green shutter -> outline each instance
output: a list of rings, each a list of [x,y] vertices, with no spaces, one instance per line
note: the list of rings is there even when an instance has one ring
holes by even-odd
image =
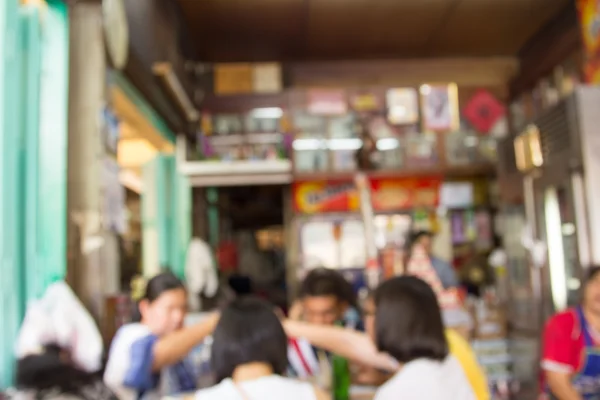
[[[37,255],[39,275],[31,286],[31,296],[39,296],[47,286],[55,280],[64,278],[66,274],[67,240],[67,155],[68,120],[69,35],[68,8],[64,1],[50,0],[43,18],[40,107],[38,150],[38,183],[37,230],[38,234]]]
[[[19,215],[23,207],[19,203],[20,184],[18,180],[23,172],[19,170],[22,150],[19,124],[20,62],[20,20],[17,0],[5,0],[0,3],[0,61],[0,150],[1,154],[0,161],[0,239],[0,304],[0,318],[2,325],[0,332],[0,387],[6,387],[11,384],[14,370],[13,350],[17,331],[23,314],[23,280],[21,274],[23,266],[22,259],[22,239]]]
[[[191,240],[192,196],[188,178],[178,173],[176,163],[175,157],[170,156],[173,189],[170,192],[174,197],[172,201],[172,224],[173,230],[171,235],[172,239],[171,249],[172,255],[172,259],[171,263],[173,272],[181,278],[185,278],[185,265],[187,249]]]
[[[56,1],[49,1],[47,11],[41,19],[36,6],[19,6],[17,0],[7,0],[0,3],[0,82],[0,226],[0,318],[3,322],[0,331],[0,389],[12,384],[14,365],[14,345],[17,331],[23,316],[26,300],[39,297],[51,281],[64,276],[66,260],[66,135],[68,56],[68,21],[66,4]]]
[[[38,187],[39,133],[40,85],[41,63],[41,37],[39,16],[36,8],[24,6],[21,10],[21,45],[20,49],[21,73],[19,115],[21,123],[20,136],[20,161],[19,196],[21,227],[23,236],[21,240],[23,247],[24,294],[26,299],[35,298],[38,278],[42,275],[43,264],[38,259],[38,220],[39,198]]]

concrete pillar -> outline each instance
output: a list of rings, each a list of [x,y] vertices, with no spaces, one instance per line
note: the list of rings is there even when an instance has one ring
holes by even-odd
[[[115,234],[106,230],[103,225],[103,190],[104,164],[107,154],[102,136],[101,119],[101,111],[106,103],[107,91],[107,68],[102,19],[102,11],[101,2],[73,2],[70,11],[70,52],[68,156],[68,226],[68,279],[81,299],[98,321],[102,318],[104,305],[106,296],[117,293],[119,289],[119,262],[118,245]]]

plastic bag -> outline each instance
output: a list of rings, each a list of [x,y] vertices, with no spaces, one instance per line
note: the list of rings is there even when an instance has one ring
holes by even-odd
[[[28,306],[25,318],[21,326],[17,340],[15,352],[18,359],[30,355],[39,354],[47,344],[55,344],[70,351],[71,358],[77,367],[88,372],[94,372],[99,370],[101,366],[103,349],[103,340],[94,320],[70,288],[65,282],[57,282],[48,287],[42,299],[31,302]]]

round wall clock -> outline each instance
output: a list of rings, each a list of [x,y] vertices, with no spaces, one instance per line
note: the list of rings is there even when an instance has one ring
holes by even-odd
[[[107,51],[113,67],[117,69],[121,69],[125,67],[127,61],[129,46],[129,34],[126,11],[125,7],[124,0],[103,0],[102,4],[104,21],[104,33]]]

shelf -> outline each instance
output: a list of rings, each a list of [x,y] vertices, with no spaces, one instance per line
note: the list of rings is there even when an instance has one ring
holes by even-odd
[[[408,168],[393,170],[380,170],[367,172],[368,176],[376,178],[404,178],[430,176],[442,176],[446,178],[467,178],[481,176],[491,176],[495,175],[495,166],[491,164],[480,164],[468,166],[441,167]],[[358,171],[348,171],[346,172],[316,172],[312,173],[308,172],[293,173],[293,177],[294,181],[303,181],[344,180],[352,180]]]
[[[291,168],[292,170],[291,161],[287,160],[271,160],[269,161],[233,161],[229,162],[221,161],[208,161],[186,162],[178,166],[180,172],[188,177],[191,185],[204,187],[209,186],[263,185],[280,184],[287,184],[292,182]]]
[[[213,146],[232,146],[246,144],[278,144],[282,142],[284,138],[283,134],[275,132],[270,133],[264,132],[259,133],[234,134],[226,135],[218,135],[206,136],[205,139]]]

